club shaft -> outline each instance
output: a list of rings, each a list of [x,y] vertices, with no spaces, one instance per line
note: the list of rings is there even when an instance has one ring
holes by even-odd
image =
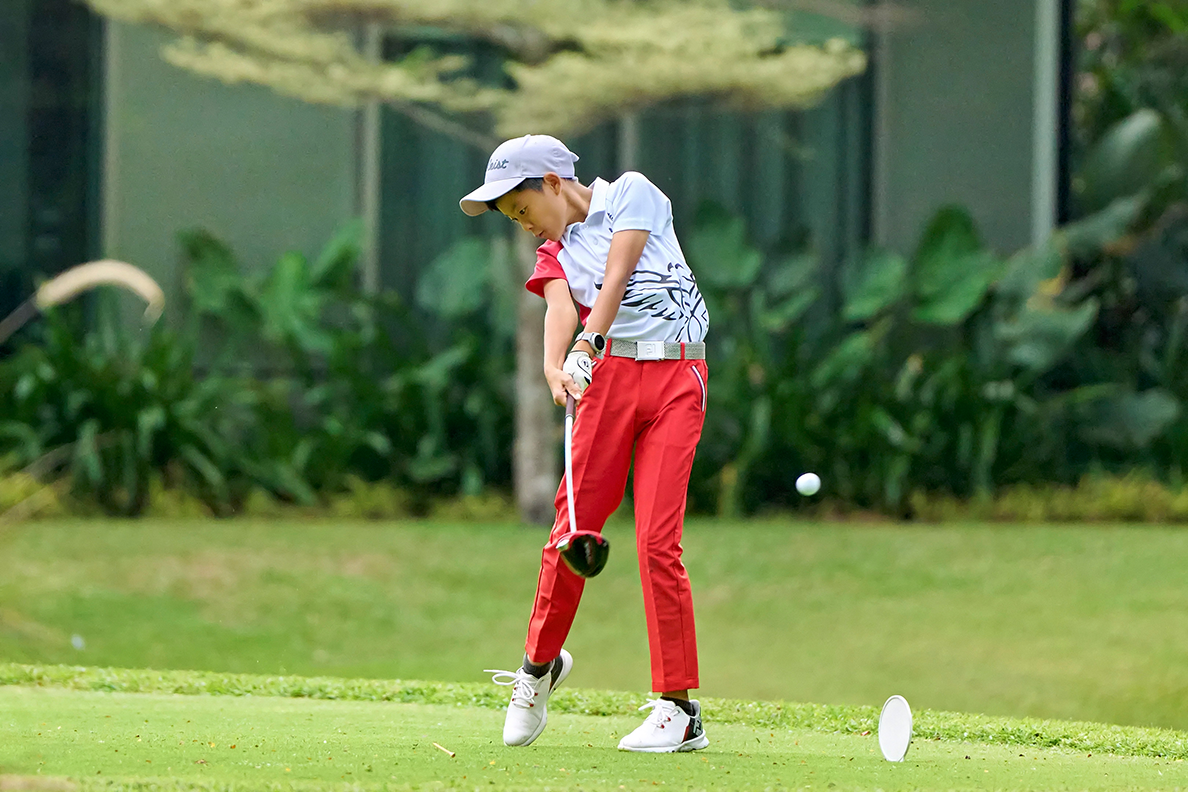
[[[37,315],[39,311],[35,301],[31,299],[23,303],[0,322],[0,344],[4,343],[22,327]]]
[[[576,408],[573,396],[567,396],[565,427],[564,456],[567,501],[569,525],[569,533],[577,531],[575,513],[573,483],[572,446],[573,436],[573,427]]]

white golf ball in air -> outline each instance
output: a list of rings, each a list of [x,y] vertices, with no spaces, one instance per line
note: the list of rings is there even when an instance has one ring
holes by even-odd
[[[821,481],[818,475],[814,473],[805,473],[798,477],[795,484],[797,490],[801,495],[810,496],[815,494],[820,490]]]

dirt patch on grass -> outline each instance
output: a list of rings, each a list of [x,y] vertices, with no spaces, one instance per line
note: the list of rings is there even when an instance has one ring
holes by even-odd
[[[32,776],[6,775],[0,773],[0,792],[72,792],[78,788],[76,784],[65,778],[51,778]]]
[[[25,616],[12,608],[0,607],[0,631],[7,631],[38,642],[49,644],[59,643],[65,640],[65,636],[61,631],[46,626]]]
[[[259,554],[221,552],[200,552],[189,555],[163,555],[143,558],[130,570],[123,589],[132,592],[151,595],[171,595],[186,599],[205,601],[223,596],[246,584],[255,583],[264,571],[285,562],[279,559]]]
[[[122,594],[168,597],[194,604],[199,608],[203,618],[226,625],[247,625],[269,620],[269,615],[293,599],[295,590],[304,588],[343,587],[332,582],[333,578],[345,579],[347,591],[354,586],[385,586],[398,577],[406,561],[383,553],[307,554],[291,551],[258,552],[203,550],[183,555],[162,555],[120,560],[123,577],[117,582],[112,579],[111,586]]]

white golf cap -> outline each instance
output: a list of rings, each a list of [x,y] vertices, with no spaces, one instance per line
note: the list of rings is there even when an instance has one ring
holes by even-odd
[[[486,202],[497,199],[519,185],[526,178],[541,178],[547,173],[552,172],[563,178],[570,179],[575,177],[574,163],[579,159],[559,139],[547,135],[525,135],[505,142],[495,149],[488,162],[484,184],[461,199],[460,206],[463,212],[470,216],[477,216],[489,210]]]

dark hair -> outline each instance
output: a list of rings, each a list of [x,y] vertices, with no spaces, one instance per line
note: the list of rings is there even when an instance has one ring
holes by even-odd
[[[515,187],[508,191],[505,195],[526,190],[531,190],[539,192],[543,191],[544,180],[543,177],[534,177],[524,179]],[[500,199],[494,199],[486,202],[488,209],[494,211],[498,211],[496,203]]]

